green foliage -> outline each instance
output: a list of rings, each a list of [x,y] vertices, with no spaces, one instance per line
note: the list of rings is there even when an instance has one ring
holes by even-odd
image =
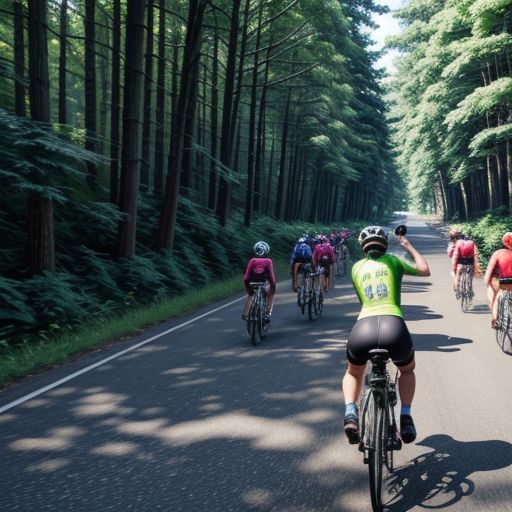
[[[483,264],[486,265],[493,252],[504,247],[501,241],[503,235],[510,230],[510,226],[512,226],[512,217],[500,215],[496,211],[473,221],[459,224],[452,226],[460,229],[474,240],[478,248]]]

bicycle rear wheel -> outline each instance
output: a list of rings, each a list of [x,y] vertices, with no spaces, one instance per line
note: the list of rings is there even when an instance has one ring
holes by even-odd
[[[461,308],[463,312],[468,312],[470,307],[470,277],[469,273],[465,272],[461,276],[460,282],[461,304]]]
[[[372,507],[374,511],[382,511],[382,487],[383,467],[385,463],[384,452],[385,448],[384,443],[384,409],[380,407],[378,394],[372,393],[370,400],[368,412],[370,416],[369,420],[372,421],[372,435],[373,433],[372,445],[369,450],[368,457],[369,471],[370,491]]]
[[[324,299],[323,291],[320,287],[317,291],[316,289],[315,297],[315,301],[314,305],[315,311],[317,318],[321,316],[322,311],[323,307],[323,297]]]
[[[509,334],[510,324],[510,309],[509,302],[504,296],[500,296],[497,300],[498,300],[498,306],[496,326],[496,337],[498,344],[502,350],[504,350],[505,340]]]
[[[268,330],[268,326],[265,321],[266,301],[267,303],[266,297],[263,297],[261,301],[259,309],[260,313],[258,317],[258,324],[257,322],[259,340],[260,342],[266,337]]]
[[[316,293],[315,289],[311,290],[310,289],[308,300],[308,317],[310,321],[313,321],[317,319],[315,304],[316,300]]]

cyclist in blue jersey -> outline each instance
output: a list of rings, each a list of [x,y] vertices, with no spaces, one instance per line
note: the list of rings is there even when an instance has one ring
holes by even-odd
[[[305,238],[301,236],[296,244],[293,249],[290,262],[292,275],[292,285],[293,291],[297,292],[298,286],[298,278],[302,265],[312,262],[312,252],[310,247],[307,243]]]

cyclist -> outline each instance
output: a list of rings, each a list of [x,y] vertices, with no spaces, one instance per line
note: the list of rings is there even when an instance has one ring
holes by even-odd
[[[320,281],[325,292],[329,291],[330,287],[330,281],[332,273],[332,267],[335,258],[333,249],[328,240],[327,236],[321,234],[320,238],[320,242],[315,248],[312,259],[313,259],[313,266],[321,268]]]
[[[304,237],[300,237],[292,252],[290,264],[292,273],[292,287],[294,292],[296,292],[298,288],[298,276],[301,268],[303,264],[311,263],[312,259],[312,252]]]
[[[360,395],[369,351],[375,348],[383,348],[387,349],[394,364],[398,367],[400,374],[398,381],[399,392],[401,400],[400,431],[402,439],[405,443],[411,443],[417,436],[411,413],[411,407],[415,390],[415,361],[413,343],[401,310],[401,284],[403,275],[430,276],[429,266],[423,257],[403,235],[399,237],[400,244],[414,261],[415,266],[392,254],[387,254],[388,240],[386,231],[381,226],[370,226],[363,229],[358,237],[365,258],[357,262],[352,269],[352,281],[362,307],[359,317],[350,334],[347,344],[347,353],[348,367],[342,383],[346,406],[345,411],[344,428],[350,444],[359,443],[359,422],[356,402]]]
[[[273,268],[273,263],[271,259],[266,257],[269,253],[270,249],[269,245],[263,241],[258,241],[253,248],[255,255],[248,263],[243,279],[247,292],[248,296],[243,310],[242,319],[247,320],[252,298],[254,292],[250,284],[252,282],[263,282],[268,281],[269,284],[268,297],[265,314],[265,322],[270,323],[276,286],[276,280]]]
[[[491,257],[484,277],[491,314],[491,324],[492,328],[496,328],[497,307],[497,297],[500,289],[511,289],[512,280],[512,232],[506,232],[501,239],[506,248],[500,249],[494,252]]]
[[[453,282],[457,300],[460,298],[459,290],[460,276],[464,266],[469,266],[471,271],[471,275],[476,274],[477,276],[481,276],[481,271],[478,259],[478,251],[476,245],[469,237],[466,237],[460,232],[457,239],[454,243],[452,258],[452,273],[454,280]]]

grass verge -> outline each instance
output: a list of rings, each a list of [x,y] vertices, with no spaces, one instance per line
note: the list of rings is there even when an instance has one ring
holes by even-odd
[[[75,356],[123,338],[128,338],[153,325],[183,315],[201,307],[244,291],[241,275],[193,290],[181,296],[166,298],[152,304],[135,308],[119,316],[95,321],[78,326],[50,339],[32,341],[15,348],[6,349],[2,354],[0,360],[0,386],[4,387],[16,380],[41,371],[63,362]],[[279,282],[288,279],[288,262],[279,259],[275,264]]]

